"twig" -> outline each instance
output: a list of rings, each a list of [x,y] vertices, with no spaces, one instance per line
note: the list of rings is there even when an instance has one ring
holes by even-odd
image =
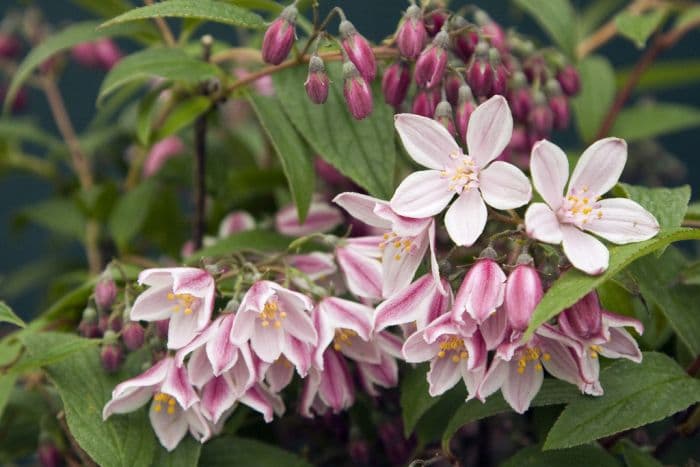
[[[195,123],[195,147],[196,165],[194,175],[194,188],[195,216],[193,228],[193,242],[195,251],[201,249],[202,245],[205,228],[206,167],[206,146],[207,116],[208,112],[206,112],[198,117]],[[213,44],[213,38],[209,35],[204,35],[201,40],[203,47],[203,61],[208,62],[211,57],[211,48]]]
[[[166,21],[161,17],[155,17],[154,21],[168,47],[172,47],[176,46],[176,41],[173,34],[168,25]],[[153,5],[153,0],[144,0],[145,5]]]

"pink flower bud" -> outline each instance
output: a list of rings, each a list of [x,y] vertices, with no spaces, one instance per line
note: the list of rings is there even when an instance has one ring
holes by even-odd
[[[138,349],[142,347],[144,343],[145,336],[145,332],[143,327],[139,323],[135,322],[129,322],[124,327],[122,333],[122,340],[124,344],[127,349],[133,351]]]
[[[526,129],[522,125],[518,125],[514,127],[510,143],[507,147],[513,151],[526,153],[530,153],[530,148],[528,136]]]
[[[533,83],[537,81],[542,84],[546,82],[549,74],[545,60],[541,55],[534,55],[525,62],[523,66],[523,70],[529,82]]]
[[[340,224],[343,220],[342,214],[337,208],[322,201],[313,201],[310,206],[306,218],[303,223],[300,224],[296,208],[293,204],[288,205],[282,208],[275,216],[275,226],[277,231],[285,235],[294,236],[303,236],[332,230]]]
[[[366,440],[362,440],[358,439],[350,442],[348,449],[348,453],[352,461],[353,465],[369,465],[372,458],[371,453],[370,445]]]
[[[95,287],[94,297],[96,305],[100,310],[105,311],[110,309],[116,298],[117,292],[117,287],[115,283],[109,275],[110,274],[104,274]]]
[[[376,61],[371,47],[368,41],[360,34],[356,30],[352,23],[346,20],[340,22],[339,30],[342,40],[342,46],[351,61],[362,76],[368,82],[372,81],[376,75]]]
[[[466,142],[466,134],[470,117],[476,107],[471,90],[468,85],[464,84],[459,88],[459,95],[456,113],[456,122],[457,130],[462,140]]]
[[[382,90],[385,98],[385,102],[397,108],[402,104],[406,97],[410,84],[410,73],[408,64],[403,61],[397,61],[385,70],[382,81]]]
[[[443,26],[448,18],[448,15],[445,11],[436,9],[428,13],[424,16],[424,23],[426,30],[430,37],[434,37],[436,35],[442,30]]]
[[[348,61],[343,64],[344,84],[344,95],[349,110],[355,119],[361,120],[370,115],[373,109],[373,103],[371,90],[366,80],[360,74],[353,62]]]
[[[328,184],[334,186],[344,186],[353,183],[335,168],[321,157],[317,156],[314,162],[316,173]],[[337,190],[341,192],[345,190]]]
[[[509,72],[508,71],[501,61],[500,56],[496,48],[492,48],[490,51],[490,59],[493,71],[493,79],[491,91],[491,95],[505,95],[507,89]]]
[[[493,69],[490,64],[487,57],[488,51],[488,46],[482,42],[477,47],[477,54],[475,59],[467,71],[467,81],[473,93],[477,96],[481,97],[489,95],[492,88],[494,77]]]
[[[98,322],[98,327],[101,333],[112,332],[120,332],[122,325],[122,320],[120,317],[103,314],[99,317]]]
[[[532,258],[527,255],[522,255],[518,260],[518,264],[508,277],[506,284],[504,303],[507,315],[508,322],[511,328],[515,331],[524,331],[527,327],[534,310],[541,299],[543,295],[543,287],[538,272],[532,265]]]
[[[524,86],[513,90],[509,93],[509,104],[514,118],[518,121],[523,122],[527,121],[528,116],[532,108],[533,104],[532,95],[528,87]]]
[[[37,450],[37,454],[41,467],[62,467],[65,463],[61,453],[56,446],[53,441],[47,440],[41,440]]]
[[[445,80],[444,86],[447,100],[451,105],[456,106],[458,105],[459,97],[459,90],[463,82],[463,81],[458,74],[452,72]]]
[[[558,322],[561,328],[567,335],[584,339],[599,337],[602,329],[602,312],[596,292],[590,292],[571,307],[566,310],[558,316]]]
[[[71,50],[71,55],[76,62],[81,65],[88,68],[97,68],[99,65],[99,60],[97,56],[95,46],[93,42],[86,42],[75,45]]]
[[[114,41],[108,38],[104,38],[94,42],[94,51],[98,66],[105,71],[109,70],[122,58],[123,54]]]
[[[560,94],[549,99],[548,104],[553,116],[553,126],[555,129],[562,130],[567,128],[569,123],[570,117],[569,104],[566,95]]]
[[[503,302],[506,276],[494,258],[497,254],[491,249],[487,249],[486,253],[468,271],[458,291],[452,311],[452,319],[463,323],[466,315],[470,316],[480,325],[496,312]]]
[[[450,134],[455,135],[455,124],[454,124],[452,108],[449,102],[443,99],[436,108],[434,115],[434,119],[443,125],[447,129]]]
[[[445,72],[448,58],[447,49],[449,42],[449,37],[447,31],[442,31],[435,36],[431,45],[426,48],[420,55],[417,60],[414,72],[415,79],[418,86],[426,88],[432,88],[440,83]]]
[[[556,77],[564,93],[568,96],[573,96],[579,93],[581,87],[579,74],[573,65],[567,65],[559,71]]]
[[[288,55],[293,45],[295,38],[295,23],[297,14],[297,10],[294,5],[290,5],[283,10],[280,15],[269,27],[265,33],[262,45],[262,55],[265,62],[275,65],[280,64]]]
[[[237,233],[254,229],[255,227],[255,220],[247,211],[233,211],[223,218],[219,226],[218,234],[221,239]]]
[[[494,47],[501,51],[507,50],[506,35],[501,26],[490,18],[484,11],[478,10],[474,16],[476,21],[481,27],[482,33]]]
[[[532,134],[538,137],[538,139],[546,138],[551,132],[553,125],[553,114],[546,102],[545,103],[537,105],[531,110],[528,116],[528,125]]]
[[[103,346],[100,355],[102,367],[109,373],[114,373],[119,370],[120,367],[123,360],[123,352],[120,347],[116,344],[108,344]]]
[[[20,54],[22,46],[20,40],[16,36],[9,34],[4,33],[0,33],[0,57],[8,59],[14,59]]]
[[[400,27],[396,37],[397,46],[401,55],[407,58],[414,59],[418,57],[422,50],[427,40],[427,32],[424,24],[422,20],[422,13],[420,8],[416,5],[410,5],[404,16],[403,22]]]
[[[322,59],[318,55],[313,55],[310,60],[309,65],[309,69],[306,82],[304,84],[308,96],[313,103],[318,104],[322,104],[327,100],[329,89],[329,78],[325,71],[325,67]]]
[[[438,88],[431,90],[422,90],[417,92],[412,103],[412,113],[426,117],[432,117],[434,113],[440,98],[440,92]]]
[[[150,151],[146,158],[143,168],[143,177],[147,178],[150,177],[160,170],[167,160],[184,150],[184,145],[179,137],[175,136],[169,136],[160,141],[152,146]]]
[[[479,36],[477,32],[464,29],[468,27],[467,21],[462,16],[456,16],[454,22],[454,28],[462,31],[453,35],[452,40],[452,49],[456,56],[465,63],[469,62],[474,53],[479,40]]]

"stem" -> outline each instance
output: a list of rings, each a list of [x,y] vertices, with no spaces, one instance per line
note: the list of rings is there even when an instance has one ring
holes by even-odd
[[[176,41],[173,34],[168,25],[166,21],[161,17],[155,17],[154,21],[168,47],[172,47],[176,46]],[[149,5],[153,5],[153,0],[144,0],[144,4]]]
[[[193,241],[195,250],[201,249],[202,245],[205,228],[205,208],[206,186],[206,144],[207,118],[208,112],[206,112],[198,117],[195,123],[195,152],[196,158],[195,162],[194,185],[195,218],[193,228]],[[208,62],[211,57],[211,49],[213,42],[213,38],[209,35],[204,35],[201,40],[203,47],[203,61]]]

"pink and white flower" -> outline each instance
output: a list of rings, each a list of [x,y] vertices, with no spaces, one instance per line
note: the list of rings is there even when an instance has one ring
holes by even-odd
[[[303,223],[300,223],[295,205],[291,204],[284,207],[275,215],[275,226],[278,232],[291,236],[303,236],[311,234],[330,231],[340,224],[343,220],[341,212],[336,208],[323,201],[313,201],[310,206],[306,218]]]
[[[473,244],[483,231],[487,218],[486,204],[496,209],[513,209],[525,204],[531,199],[531,185],[526,176],[514,165],[501,161],[494,161],[508,145],[512,134],[513,120],[506,101],[502,96],[496,95],[477,107],[471,115],[466,136],[468,155],[463,153],[453,137],[442,125],[431,119],[412,114],[400,114],[395,116],[395,125],[408,154],[418,163],[430,169],[412,173],[400,184],[390,202],[391,207],[398,215],[419,218],[431,217],[444,210],[456,194],[457,199],[446,212],[445,224],[451,238],[456,244],[468,246]]]
[[[204,270],[190,267],[177,267],[175,268],[157,268],[144,270],[139,275],[138,282],[151,287],[138,296],[130,312],[130,320],[135,321],[157,321],[169,319],[167,348],[178,349],[186,345],[200,332],[208,325],[213,308],[216,284],[212,276]]]
[[[254,229],[256,224],[254,219],[251,214],[245,211],[235,211],[231,212],[223,218],[219,225],[218,235],[221,239],[237,233]]]
[[[378,300],[382,298],[383,280],[383,270],[381,261],[382,251],[380,247],[384,241],[383,236],[367,236],[363,237],[353,237],[345,239],[337,247],[335,252],[338,264],[345,278],[345,282],[348,288],[355,296],[371,300]]]
[[[584,151],[571,176],[566,193],[564,189],[570,172],[566,154],[557,146],[546,140],[536,143],[532,150],[530,166],[534,185],[546,203],[532,203],[525,215],[526,231],[530,237],[546,243],[562,244],[564,252],[574,267],[588,274],[600,274],[608,268],[609,254],[604,244],[584,231],[590,232],[616,244],[623,244],[650,239],[658,233],[660,228],[654,216],[634,201],[622,198],[599,199],[617,183],[625,164],[627,156],[627,146],[625,141],[617,138],[606,138],[595,142]]]
[[[468,315],[480,325],[493,315],[502,304],[504,299],[506,276],[496,261],[487,255],[478,260],[468,271],[457,293],[451,313],[453,321],[464,322],[464,314]]]

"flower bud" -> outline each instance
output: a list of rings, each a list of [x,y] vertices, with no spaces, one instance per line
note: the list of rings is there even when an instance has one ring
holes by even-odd
[[[514,331],[524,331],[527,327],[534,310],[541,299],[543,295],[543,287],[538,272],[532,265],[532,258],[527,255],[521,255],[518,259],[518,264],[508,277],[505,290],[504,305],[506,310],[508,323]]]
[[[354,63],[350,61],[346,61],[343,66],[344,82],[344,95],[349,110],[355,119],[361,120],[368,116],[373,111],[373,103],[371,90],[366,80],[360,74]]]
[[[416,93],[412,105],[412,113],[426,117],[432,117],[439,101],[439,91],[437,88],[433,90],[421,90]]]
[[[297,13],[297,8],[293,5],[289,5],[282,11],[280,15],[268,28],[264,36],[262,46],[262,56],[264,61],[271,64],[276,65],[280,64],[288,55],[293,45],[295,38],[295,24]]]
[[[47,439],[45,440],[41,440],[37,449],[37,455],[39,463],[42,467],[60,467],[64,465],[64,460],[62,455],[52,440]]]
[[[441,31],[435,37],[431,45],[426,48],[420,55],[416,62],[414,73],[415,79],[418,86],[426,88],[432,88],[440,83],[445,72],[448,58],[447,49],[449,42],[449,37],[447,31]]]
[[[466,75],[467,81],[472,91],[475,95],[480,97],[489,95],[492,88],[494,77],[493,69],[488,60],[488,46],[482,41],[477,47],[475,59],[469,68]]]
[[[453,24],[454,29],[461,30],[458,34],[456,31],[452,38],[452,49],[456,56],[465,63],[469,62],[474,53],[479,40],[479,36],[477,32],[470,30],[466,30],[469,24],[462,16],[456,16],[452,24]]]
[[[94,42],[94,52],[97,64],[100,68],[106,71],[110,70],[122,57],[122,53],[114,41],[108,38],[104,38]]]
[[[569,105],[567,97],[561,94],[553,96],[549,99],[548,104],[553,117],[553,126],[555,129],[562,130],[568,128],[570,117]]]
[[[526,129],[521,125],[516,125],[513,130],[512,136],[508,146],[509,149],[516,152],[529,153],[530,151],[529,141]]]
[[[406,97],[410,84],[410,73],[408,64],[403,61],[397,61],[385,70],[382,81],[382,90],[385,98],[385,102],[397,108],[402,104]]]
[[[411,5],[407,10],[396,37],[396,41],[400,54],[407,58],[414,59],[419,56],[427,40],[427,32],[424,24],[422,20],[422,13],[420,8],[416,5]]]
[[[15,36],[10,34],[4,33],[0,33],[0,58],[12,59],[16,58],[20,54],[22,46],[20,40]]]
[[[570,336],[584,339],[588,339],[596,337],[600,335],[602,328],[602,312],[596,292],[590,292],[571,307],[566,310],[558,316],[558,322],[563,332]]]
[[[451,135],[455,136],[455,126],[453,118],[452,106],[450,104],[447,100],[442,100],[436,108],[434,115],[434,119],[443,125],[448,131]]]
[[[95,286],[94,296],[95,302],[99,310],[106,311],[110,309],[116,298],[117,292],[117,287],[114,281],[108,272],[105,272]]]
[[[436,9],[426,14],[423,21],[427,32],[430,37],[434,37],[436,35],[442,30],[443,26],[448,19],[448,15],[445,11]]]
[[[459,88],[459,95],[456,113],[456,124],[457,130],[462,140],[466,142],[466,136],[470,117],[476,107],[471,90],[468,85],[464,84]]]
[[[540,55],[535,55],[526,60],[523,66],[523,70],[530,83],[538,82],[543,84],[547,81],[549,73],[544,58]]]
[[[493,95],[505,95],[506,93],[508,81],[508,71],[503,63],[501,62],[500,55],[497,49],[493,48],[489,51],[491,65],[493,70],[493,79],[491,93]]]
[[[553,115],[551,110],[547,104],[545,97],[541,92],[537,92],[534,96],[535,107],[530,112],[528,116],[528,125],[531,132],[539,139],[547,137],[551,132],[553,125]]]
[[[181,139],[177,136],[168,136],[152,146],[147,156],[143,166],[143,177],[147,178],[152,176],[161,169],[164,164],[172,157],[183,151],[184,145]]]
[[[318,104],[322,104],[327,100],[329,89],[329,78],[325,71],[325,67],[322,59],[317,55],[313,55],[309,62],[309,69],[306,82],[304,84],[308,96],[313,103]]]
[[[342,46],[350,60],[355,66],[364,79],[368,82],[372,81],[376,75],[376,61],[371,47],[367,40],[360,34],[356,30],[352,23],[344,19],[340,24],[339,28]]]
[[[123,352],[120,347],[116,344],[108,344],[103,346],[100,355],[102,367],[109,373],[114,373],[119,370],[120,367],[123,360]]]
[[[122,333],[122,340],[127,349],[133,351],[138,349],[142,347],[144,343],[145,336],[145,332],[143,328],[139,323],[135,322],[129,322],[124,327]]]
[[[99,64],[95,48],[94,43],[90,42],[76,44],[71,50],[71,54],[74,60],[79,64],[87,68],[97,68]]]
[[[513,116],[517,121],[524,122],[526,121],[533,105],[532,93],[527,85],[527,80],[525,76],[522,72],[518,71],[514,73],[512,81],[512,89],[508,94],[509,103]]]
[[[464,322],[464,314],[468,315],[480,325],[490,317],[503,304],[506,276],[495,260],[496,252],[491,249],[482,253],[482,257],[469,269],[457,293],[452,311],[452,319],[459,322]]]
[[[490,18],[488,14],[481,10],[478,10],[474,16],[475,20],[481,27],[482,33],[494,47],[501,51],[507,50],[506,35],[501,26]]]
[[[458,104],[459,94],[459,89],[463,82],[463,81],[457,73],[450,73],[446,78],[444,84],[445,93],[447,101],[452,105],[455,106]]]
[[[16,113],[21,112],[26,109],[28,100],[28,95],[27,91],[25,87],[21,87],[14,96],[14,100],[11,104],[11,109],[12,113]],[[3,103],[6,97],[7,89],[4,85],[0,85],[0,103]]]
[[[558,72],[556,77],[560,85],[563,92],[568,96],[573,96],[579,93],[581,87],[579,74],[573,65],[567,65]]]

